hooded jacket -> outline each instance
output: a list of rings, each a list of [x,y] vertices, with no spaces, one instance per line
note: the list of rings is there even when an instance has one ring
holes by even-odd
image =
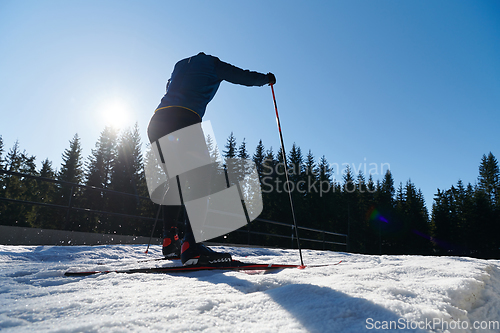
[[[265,74],[247,70],[244,70],[224,62],[213,56],[205,54],[202,52],[194,56],[181,60],[176,63],[170,79],[167,84],[167,90],[156,111],[174,106],[188,109],[199,115],[200,119],[204,116],[207,104],[213,99],[222,81],[248,86],[262,86],[269,83],[269,77]]]

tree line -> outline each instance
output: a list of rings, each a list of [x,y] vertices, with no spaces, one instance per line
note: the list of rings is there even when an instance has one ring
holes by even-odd
[[[498,236],[500,232],[500,175],[498,161],[491,152],[487,155],[483,155],[479,168],[479,176],[476,184],[465,184],[460,180],[448,190],[438,190],[434,200],[432,214],[432,228],[433,241],[439,248],[441,253],[487,258],[500,258],[500,240]]]
[[[0,135],[0,169],[67,182],[62,184],[47,182],[36,179],[5,175],[0,175],[0,197],[18,200],[89,209],[95,212],[69,210],[37,205],[21,204],[0,200],[0,220],[3,225],[9,225],[89,232],[112,233],[131,235],[149,235],[152,224],[139,219],[95,213],[101,211],[154,218],[155,207],[150,201],[142,198],[148,196],[144,175],[140,135],[137,124],[131,129],[126,129],[119,135],[118,131],[110,127],[105,127],[87,159],[82,158],[81,138],[76,134],[69,142],[69,147],[62,153],[62,161],[59,170],[55,170],[48,159],[42,161],[40,170],[36,169],[35,156],[27,154],[20,146],[17,141],[9,151],[4,153],[3,143]],[[106,191],[97,190],[90,187],[127,193],[132,195],[122,195]],[[72,186],[65,183],[74,183],[89,186],[85,188]]]
[[[334,170],[324,155],[318,160],[309,149],[306,155],[295,143],[287,153],[289,181],[285,177],[282,150],[274,152],[272,147],[266,148],[261,140],[253,153],[249,152],[245,139],[239,145],[233,133],[226,139],[222,157],[252,159],[255,163],[261,184],[264,209],[260,218],[292,224],[292,217],[288,191],[292,195],[296,220],[300,226],[349,235],[348,251],[369,254],[417,254],[462,255],[481,257],[498,257],[500,245],[496,232],[500,225],[500,174],[497,159],[490,153],[481,160],[477,184],[464,185],[461,181],[447,190],[437,190],[430,215],[421,191],[410,181],[395,185],[391,171],[387,170],[381,179],[374,180],[372,175],[365,175],[359,170],[353,171],[348,165],[342,170]],[[0,176],[0,197],[65,205],[71,200],[72,205],[99,211],[109,211],[125,214],[154,217],[157,210],[150,201],[142,198],[148,196],[144,171],[142,146],[138,126],[119,133],[111,127],[104,128],[87,160],[83,159],[78,135],[74,136],[62,156],[63,163],[56,171],[49,160],[43,161],[40,170],[36,170],[35,157],[21,151],[18,142],[6,153],[0,135],[0,168],[13,171],[132,194],[125,196],[83,188],[79,188],[4,175]],[[0,201],[1,224],[58,229],[136,235],[150,235],[152,223],[125,217],[85,212],[71,213],[69,219],[66,211],[40,206],[15,204],[11,202]],[[253,222],[247,227],[258,233],[248,236],[246,227],[216,240],[223,242],[251,243],[256,245],[288,247],[292,245],[289,239],[274,237],[265,234],[293,234],[289,227]],[[323,235],[300,229],[300,237],[321,240]],[[304,241],[306,247],[322,247],[314,243]],[[339,182],[333,175],[342,171],[342,178]],[[208,143],[211,150],[217,149]],[[335,250],[346,250],[337,246]]]

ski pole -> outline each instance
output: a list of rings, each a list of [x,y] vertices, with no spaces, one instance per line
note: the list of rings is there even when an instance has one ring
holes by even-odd
[[[270,84],[273,98],[276,115],[276,119],[281,143],[282,154],[284,165],[285,175],[286,179],[286,183],[288,186],[288,191],[291,210],[293,222],[294,224],[295,234],[297,241],[301,265],[299,268],[305,268],[303,261],[302,253],[300,243],[297,224],[295,216],[294,208],[291,191],[290,189],[288,172],[287,168],[288,164],[287,163],[286,154],[282,132],[279,118],[277,104],[274,91],[273,84]]]
[[[156,226],[158,220],[159,214],[162,208],[162,205],[159,205],[159,208],[157,212],[155,221],[153,227],[152,231],[151,232],[150,239],[149,239],[146,251],[144,253],[148,254],[148,252],[153,236]]]
[[[160,203],[157,213],[153,227],[152,231],[151,232],[150,238],[148,242],[147,248],[145,252],[145,254],[148,254],[148,252],[153,236],[159,216],[160,212],[162,208],[162,206]],[[163,202],[169,188],[168,186],[167,189],[164,194],[162,198],[162,202]],[[160,148],[159,145],[158,146],[158,148]],[[157,143],[158,144],[158,140]],[[160,151],[161,153],[161,150]]]

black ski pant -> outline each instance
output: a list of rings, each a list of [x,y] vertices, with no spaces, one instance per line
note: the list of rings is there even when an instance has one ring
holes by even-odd
[[[195,113],[187,109],[180,107],[170,107],[157,110],[150,120],[148,127],[148,137],[151,144],[155,144],[156,141],[166,135],[181,129],[201,122],[201,118]],[[191,227],[184,207],[180,205],[172,206],[162,206],[163,222],[163,232],[165,237],[173,227],[177,227],[177,222],[179,217],[184,218],[185,224],[185,233],[192,233]],[[200,144],[205,144],[204,142]]]

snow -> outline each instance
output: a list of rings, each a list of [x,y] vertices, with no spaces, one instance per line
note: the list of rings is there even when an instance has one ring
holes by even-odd
[[[266,274],[247,274],[243,272],[215,271],[168,274],[101,274],[84,277],[64,277],[66,270],[105,270],[180,264],[167,261],[136,262],[148,258],[162,257],[160,246],[152,246],[148,255],[144,254],[145,245],[110,245],[105,246],[0,246],[0,331],[6,332],[288,332],[499,332],[500,310],[500,261],[452,257],[403,256],[375,256],[323,251],[303,250],[305,265],[330,264],[343,260],[340,265],[300,269],[287,269]],[[234,258],[242,261],[264,263],[299,264],[298,252],[293,250],[228,247],[213,247],[217,250],[232,252]]]

